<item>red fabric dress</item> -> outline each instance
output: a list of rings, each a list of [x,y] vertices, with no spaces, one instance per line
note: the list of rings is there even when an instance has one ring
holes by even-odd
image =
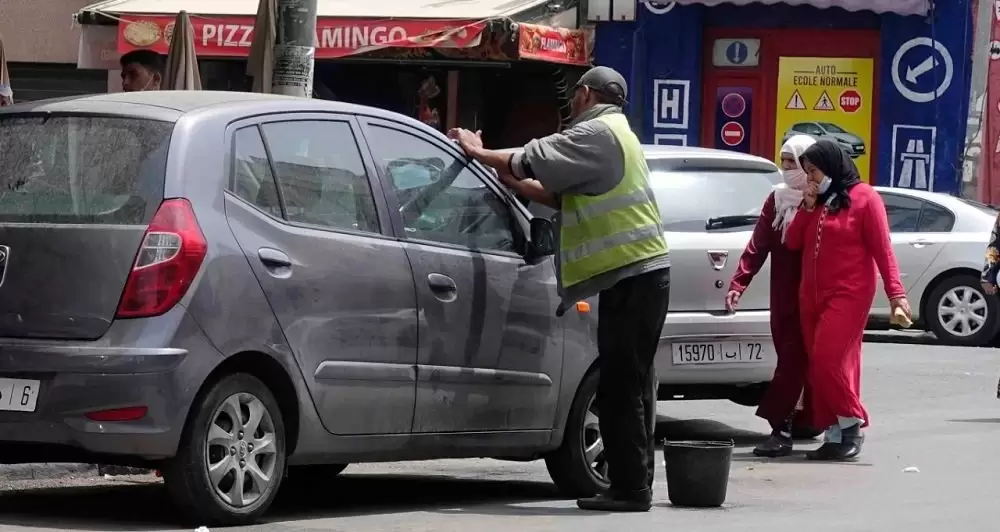
[[[794,409],[806,384],[807,358],[800,323],[798,290],[801,274],[801,252],[789,249],[781,240],[781,230],[772,227],[776,215],[774,193],[767,197],[753,232],[751,240],[746,246],[728,290],[743,293],[770,255],[771,260],[770,301],[770,326],[777,356],[777,364],[773,378],[757,410],[757,416],[767,420],[774,428],[782,427]],[[808,409],[809,400],[808,392],[805,403]]]
[[[860,183],[849,190],[851,205],[833,214],[824,214],[826,208],[818,207],[813,212],[799,211],[788,230],[785,243],[791,248],[802,250],[802,280],[799,292],[802,328],[809,360],[808,385],[811,392],[812,425],[818,428],[830,427],[838,423],[838,416],[862,419],[866,427],[870,419],[860,400],[862,338],[877,286],[876,265],[884,280],[884,289],[890,299],[906,296],[892,247],[885,207],[878,193],[867,184]]]

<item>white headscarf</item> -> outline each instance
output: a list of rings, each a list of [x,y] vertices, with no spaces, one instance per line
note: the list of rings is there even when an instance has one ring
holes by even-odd
[[[798,208],[804,197],[803,192],[808,182],[808,178],[801,164],[800,159],[804,152],[817,141],[808,135],[795,135],[787,140],[781,149],[781,154],[791,155],[794,159],[796,167],[791,170],[783,170],[782,173],[785,183],[775,187],[774,193],[775,203],[775,218],[773,224],[774,229],[782,229],[782,241],[784,242],[788,228],[792,221]]]

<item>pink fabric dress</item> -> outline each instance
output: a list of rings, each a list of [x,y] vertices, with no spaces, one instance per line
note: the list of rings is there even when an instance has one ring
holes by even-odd
[[[876,266],[884,281],[884,289],[890,299],[905,296],[891,242],[885,207],[879,194],[869,185],[860,183],[849,190],[851,205],[830,215],[825,207],[818,206],[811,212],[800,210],[788,229],[786,244],[789,248],[802,250],[802,280],[799,291],[802,330],[808,358],[807,386],[810,390],[811,425],[819,428],[834,426],[843,418],[863,419],[862,427],[867,426],[870,418],[861,401],[861,355],[863,334],[877,288]]]

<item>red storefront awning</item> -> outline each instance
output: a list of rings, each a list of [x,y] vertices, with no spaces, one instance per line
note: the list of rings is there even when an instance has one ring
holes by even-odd
[[[321,17],[317,20],[316,59],[331,59],[349,56],[386,48],[467,48],[479,45],[486,26],[485,20],[381,19]],[[192,15],[196,52],[201,57],[244,57],[248,55],[253,36],[254,16]],[[166,54],[173,31],[174,16],[122,14],[118,17],[118,51],[124,53],[136,49],[149,49]]]

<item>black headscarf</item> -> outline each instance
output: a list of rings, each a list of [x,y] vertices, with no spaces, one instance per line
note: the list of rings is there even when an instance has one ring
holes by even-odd
[[[848,191],[854,186],[862,182],[859,171],[850,156],[835,142],[828,140],[820,140],[807,149],[803,154],[800,161],[803,165],[806,159],[832,180],[829,190],[818,197],[817,204],[822,205],[833,198],[829,206],[829,212],[836,212],[843,208],[849,208],[850,202]]]

